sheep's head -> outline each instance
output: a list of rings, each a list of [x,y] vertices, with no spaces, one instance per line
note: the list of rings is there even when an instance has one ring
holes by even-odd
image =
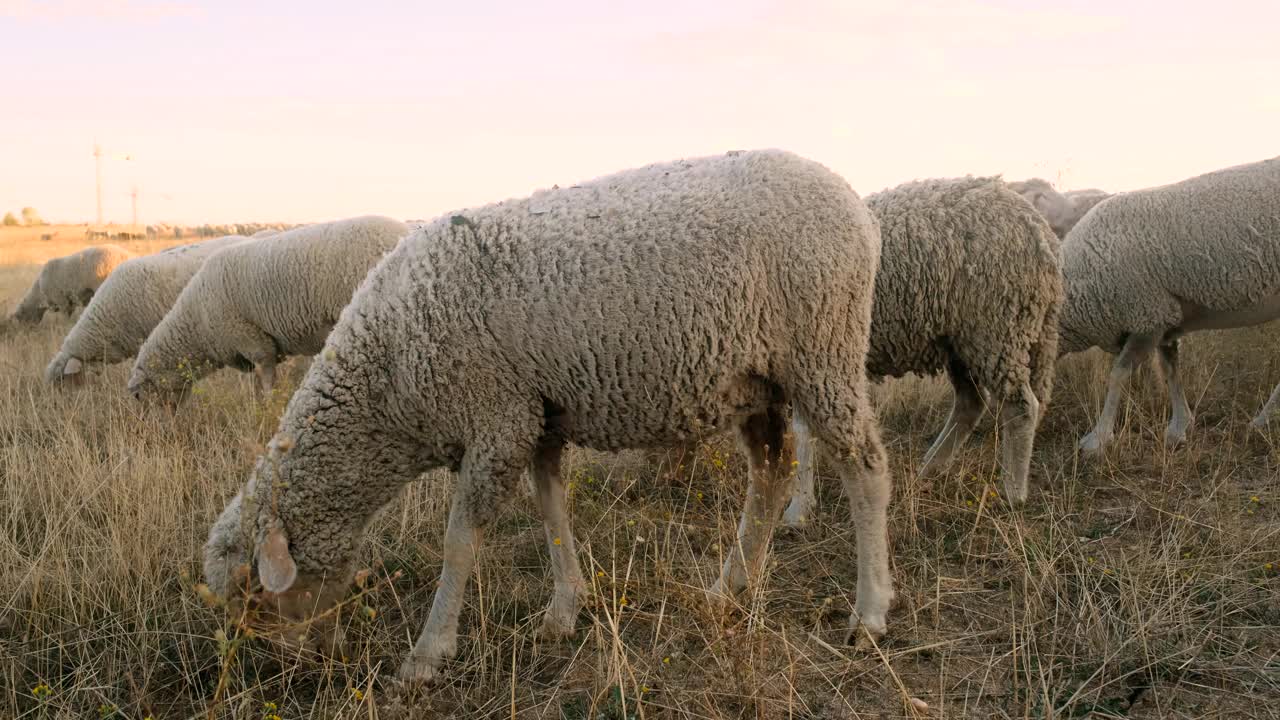
[[[194,374],[188,370],[189,366],[185,360],[178,361],[173,369],[154,367],[152,362],[145,362],[140,359],[132,371],[127,387],[128,393],[138,401],[157,403],[171,407],[175,407],[183,402],[189,394],[194,382]]]
[[[46,368],[45,377],[46,382],[50,384],[61,384],[78,385],[83,382],[85,366],[82,359],[60,352]]]
[[[262,511],[261,502],[269,502],[270,474],[278,449],[273,446],[270,454],[259,461],[245,489],[230,502],[214,524],[204,548],[204,574],[211,591],[227,600],[233,614],[244,617],[266,635],[291,645],[313,650],[336,649],[341,653],[342,637],[336,619],[326,613],[342,600],[347,588],[345,581],[327,582],[324,576],[299,570],[291,554],[289,539],[283,523],[271,510]],[[268,489],[267,498],[256,492],[260,482]]]
[[[14,320],[20,323],[31,325],[39,323],[48,308],[39,298],[37,290],[34,286],[15,309],[12,316]]]

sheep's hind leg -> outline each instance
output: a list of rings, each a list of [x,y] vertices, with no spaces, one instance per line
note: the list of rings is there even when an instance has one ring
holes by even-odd
[[[816,441],[807,427],[797,415],[792,425],[798,473],[791,500],[783,516],[783,524],[789,527],[801,527],[813,517],[816,501],[815,481],[816,469]]]
[[[443,661],[456,655],[458,623],[467,583],[473,570],[484,527],[493,519],[504,500],[514,492],[522,470],[529,462],[535,440],[530,439],[524,445],[519,431],[514,429],[512,433],[499,435],[503,450],[519,450],[496,456],[491,447],[479,450],[469,449],[463,460],[459,481],[453,496],[443,546],[443,567],[428,619],[417,641],[399,669],[398,676],[402,681],[429,682],[435,678]],[[527,437],[536,438],[535,432]]]
[[[975,383],[965,365],[953,355],[948,364],[948,373],[954,389],[953,406],[941,432],[924,457],[918,477],[925,478],[943,470],[950,465],[955,453],[970,437],[983,411],[984,405],[983,393]]]
[[[1039,419],[1040,403],[1028,384],[1024,384],[1015,392],[1004,398],[999,415],[1002,434],[1001,443],[1002,447],[1003,483],[1007,499],[1011,505],[1020,505],[1026,501],[1028,493],[1028,479],[1035,434]]]
[[[586,589],[576,553],[576,545],[568,517],[565,487],[559,466],[564,447],[556,442],[541,445],[535,455],[530,472],[541,512],[554,576],[554,595],[545,613],[539,633],[542,637],[551,639],[573,635],[575,622]]]
[[[888,560],[887,508],[891,492],[887,458],[874,414],[868,409],[866,417],[860,417],[861,426],[844,435],[828,433],[824,438],[824,450],[839,469],[850,506],[856,532],[858,577],[855,607],[850,619],[849,637],[862,649],[869,644],[860,631],[876,641],[887,633],[887,614],[894,596]]]
[[[790,491],[793,477],[791,463],[793,452],[785,443],[786,424],[781,408],[773,407],[763,413],[751,416],[738,426],[739,437],[748,458],[749,482],[747,494],[737,533],[737,543],[728,554],[719,577],[710,590],[712,602],[721,603],[730,595],[746,589],[750,582],[759,580],[764,570],[769,543],[783,504]]]
[[[1173,338],[1162,342],[1158,349],[1161,367],[1168,387],[1172,411],[1170,422],[1165,433],[1165,442],[1167,447],[1174,448],[1185,442],[1187,433],[1194,420],[1178,374],[1178,360],[1180,345],[1179,339]]]
[[[1100,456],[1113,437],[1115,422],[1121,396],[1134,368],[1146,358],[1155,344],[1155,339],[1149,335],[1131,335],[1126,341],[1112,368],[1109,378],[1107,392],[1102,411],[1092,431],[1080,440],[1079,447],[1086,455]]]

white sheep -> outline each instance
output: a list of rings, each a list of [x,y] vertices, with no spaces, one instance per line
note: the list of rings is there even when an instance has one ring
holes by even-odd
[[[173,305],[183,288],[208,257],[217,251],[249,239],[235,235],[172,248],[150,255],[135,257],[119,265],[98,290],[63,341],[60,349],[46,369],[45,377],[47,382],[79,381],[87,366],[95,364],[113,364],[134,356],[147,338]]]
[[[352,578],[352,563],[369,519],[420,473],[440,465],[460,472],[444,539],[442,574],[426,625],[399,675],[428,680],[455,650],[459,613],[479,542],[527,466],[534,476],[555,577],[555,592],[541,627],[549,635],[571,634],[584,586],[566,513],[559,461],[566,442],[603,450],[678,445],[735,428],[748,456],[750,480],[736,548],[730,552],[710,597],[739,590],[763,572],[767,546],[793,476],[784,442],[788,400],[844,475],[856,525],[859,574],[853,623],[880,637],[893,594],[887,556],[888,466],[868,398],[864,366],[879,241],[875,221],[846,181],[818,164],[781,151],[754,151],[649,166],[446,216],[414,231],[372,271],[350,304],[287,409],[271,449],[214,525],[205,549],[205,574],[214,591],[233,594],[246,564],[255,560],[266,596],[289,616],[331,605]]]
[[[86,248],[70,255],[47,261],[36,279],[13,313],[13,318],[21,323],[34,324],[39,322],[46,311],[51,310],[70,315],[76,308],[85,306],[97,290],[116,267],[134,256],[128,250],[116,245],[109,244]]]
[[[1057,341],[1057,316],[1063,293],[1059,242],[1046,222],[1025,200],[992,176],[910,182],[865,198],[880,224],[883,250],[876,281],[867,372],[873,379],[910,373],[930,375],[946,370],[954,389],[953,409],[919,470],[922,477],[944,469],[974,429],[988,397],[996,403],[1002,428],[1003,478],[1006,496],[1011,503],[1025,502],[1034,432],[1051,393]],[[802,525],[813,513],[815,460],[804,426],[797,423],[795,440],[800,466],[794,497],[783,519],[788,525]]]
[[[1061,194],[1046,180],[1039,178],[1034,178],[1023,181],[1009,182],[1008,187],[1026,198],[1047,220],[1059,238],[1065,238],[1072,228],[1096,205],[1112,195],[1104,191],[1093,188],[1070,191]]]
[[[1280,317],[1280,157],[1212,172],[1169,185],[1117,195],[1095,207],[1072,231],[1063,244],[1066,296],[1060,320],[1061,354],[1077,352],[1096,346],[1118,356],[1110,374],[1105,402],[1094,428],[1079,443],[1085,454],[1100,454],[1113,437],[1120,396],[1134,367],[1156,349],[1169,387],[1173,413],[1164,438],[1169,447],[1183,442],[1193,419],[1178,376],[1179,338],[1190,332],[1257,325]],[[1280,405],[1279,385],[1253,421],[1253,426],[1264,427]]]
[[[275,366],[282,357],[318,353],[340,313],[370,269],[410,229],[402,223],[382,216],[368,216],[317,224],[275,234],[263,240],[235,245],[212,254],[190,281],[139,351],[128,385],[129,393],[141,399],[155,394],[171,400],[182,396],[196,381],[220,367],[229,366],[256,373],[260,392],[267,393],[274,387]]]

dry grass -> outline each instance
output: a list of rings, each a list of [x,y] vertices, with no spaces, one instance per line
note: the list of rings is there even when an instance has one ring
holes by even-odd
[[[878,653],[863,656],[840,644],[855,582],[852,530],[835,482],[822,485],[823,515],[812,529],[779,535],[771,578],[728,620],[706,615],[696,590],[712,578],[734,525],[743,487],[741,462],[727,442],[675,459],[673,455],[572,453],[574,525],[599,599],[581,615],[574,641],[539,644],[531,633],[552,588],[539,518],[530,501],[517,498],[488,538],[464,615],[459,657],[438,689],[410,696],[383,686],[424,621],[436,575],[449,478],[437,473],[412,486],[372,527],[366,553],[378,579],[403,571],[353,607],[349,621],[356,651],[343,662],[296,657],[257,638],[246,638],[193,590],[206,528],[241,482],[286,400],[255,406],[248,382],[227,370],[211,379],[194,402],[174,413],[139,407],[122,393],[127,366],[113,367],[80,391],[51,391],[38,378],[70,322],[56,315],[35,329],[0,330],[0,717],[235,718],[421,717],[528,718],[796,718],[913,717],[905,696],[926,699],[930,717],[1272,718],[1280,716],[1279,435],[1250,433],[1245,425],[1280,374],[1275,328],[1193,337],[1186,352],[1187,384],[1199,420],[1188,447],[1168,452],[1159,445],[1167,410],[1156,375],[1140,373],[1122,419],[1121,440],[1104,463],[1079,465],[1073,448],[1099,404],[1106,361],[1094,353],[1065,362],[1034,462],[1038,485],[1025,512],[1009,513],[996,495],[993,443],[989,425],[948,476],[926,486],[911,475],[948,405],[948,390],[938,381],[905,380],[884,387],[882,413],[897,480],[891,527],[900,603],[891,617],[891,637]],[[18,250],[0,244],[0,307],[18,298],[38,268],[26,265],[57,242]]]

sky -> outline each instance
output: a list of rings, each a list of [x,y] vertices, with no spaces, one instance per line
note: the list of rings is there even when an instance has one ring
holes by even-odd
[[[0,0],[0,212],[33,205],[47,220],[88,221],[95,217],[93,143],[103,146],[104,208],[107,221],[130,221],[130,189],[137,187],[141,222],[319,221],[370,213],[417,220],[653,162],[760,147],[786,148],[834,168],[863,195],[916,178],[1000,173],[1008,180],[1045,176],[1063,188],[1138,189],[1280,154],[1280,1],[1204,1],[826,0],[647,0],[640,2],[485,0],[408,2],[77,0]]]

